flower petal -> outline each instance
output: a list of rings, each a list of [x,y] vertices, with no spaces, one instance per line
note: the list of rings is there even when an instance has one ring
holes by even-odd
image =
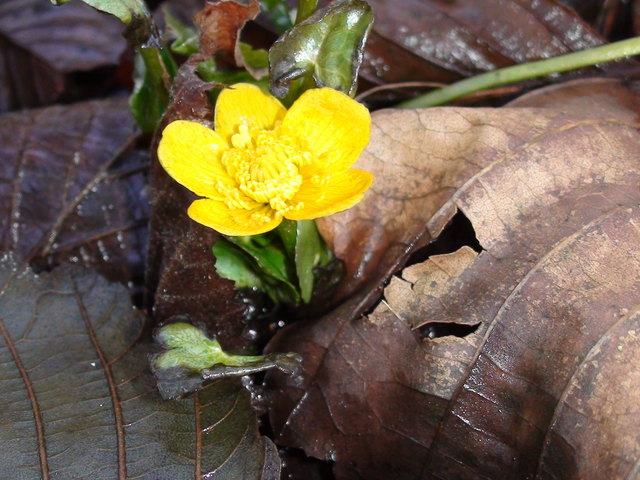
[[[373,175],[368,172],[356,169],[348,169],[348,170],[332,175],[328,184],[324,185],[315,185],[311,183],[303,183],[301,188],[291,201],[294,206],[296,202],[302,202],[303,206],[294,212],[285,214],[286,218],[293,220],[300,220],[313,219],[333,214],[348,209],[359,202],[373,181]]]
[[[214,183],[221,182],[230,185],[235,184],[220,161],[221,152],[227,148],[226,142],[216,133],[211,129],[199,123],[179,120],[171,123],[164,129],[158,148],[158,157],[161,164],[170,176],[178,182],[199,196],[212,197],[220,196],[214,188]]]
[[[272,130],[284,117],[286,110],[276,98],[263,92],[256,85],[240,83],[223,90],[218,97],[215,109],[215,130],[228,142],[231,135],[237,132],[237,127],[244,123],[250,128],[248,129]]]
[[[268,206],[257,204],[255,209],[230,209],[223,201],[212,199],[201,199],[193,202],[190,206],[187,213],[192,219],[225,235],[236,236],[254,235],[267,232],[277,227],[282,222],[282,216],[278,214]]]
[[[284,134],[307,142],[309,150],[314,156],[316,160],[316,166],[327,172],[343,170],[349,168],[356,160],[369,141],[371,120],[369,112],[365,107],[341,92],[329,88],[309,89],[294,103],[287,113],[283,121],[281,130]]]

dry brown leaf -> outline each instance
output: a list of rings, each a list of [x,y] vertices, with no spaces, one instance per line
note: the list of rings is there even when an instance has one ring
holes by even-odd
[[[325,222],[323,230],[331,235],[338,256],[346,260],[350,279],[341,291],[352,299],[321,320],[294,325],[280,334],[270,348],[298,352],[305,356],[305,376],[300,383],[272,373],[267,381],[275,390],[270,419],[278,442],[304,449],[308,455],[334,460],[337,478],[495,478],[637,478],[640,471],[640,372],[640,328],[640,187],[638,114],[640,107],[637,95],[614,81],[597,80],[572,83],[535,92],[502,109],[440,108],[408,112],[384,111],[374,114],[373,140],[357,166],[377,174],[372,193],[358,206]],[[468,217],[484,250],[477,255],[466,248],[405,270],[385,291],[386,300],[366,317],[359,316],[375,299],[375,288],[400,266],[409,252],[441,233],[458,209]],[[416,328],[434,322],[452,322],[479,326],[469,335],[422,339]]]
[[[215,3],[207,2],[203,10],[195,15],[194,19],[201,32],[201,53],[208,58],[216,54],[217,59],[222,61],[229,65],[235,65],[235,58],[236,46],[240,32],[247,22],[254,19],[260,12],[260,7],[257,0],[253,0],[247,5],[231,0],[223,0]]]

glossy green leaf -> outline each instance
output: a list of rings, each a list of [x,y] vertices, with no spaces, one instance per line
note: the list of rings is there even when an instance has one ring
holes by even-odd
[[[287,256],[276,234],[271,232],[261,235],[233,237],[226,237],[230,242],[239,247],[253,258],[262,272],[283,282],[295,285],[295,272],[288,261]]]
[[[214,478],[257,480],[280,478],[280,461],[275,447],[271,441],[259,435],[257,418],[250,406],[250,396],[237,379],[215,380],[190,398],[178,401],[163,401],[157,392],[154,377],[148,372],[147,359],[149,348],[139,342],[143,335],[144,317],[132,307],[125,286],[109,283],[94,272],[76,267],[60,267],[49,273],[34,275],[27,266],[17,264],[7,255],[0,262],[0,416],[0,479],[37,480],[47,478],[103,480],[133,478],[144,480],[166,480]]]
[[[287,264],[288,260],[283,250],[278,251],[279,245],[270,238],[271,245],[264,249],[260,247],[260,238],[253,237],[251,242],[243,244],[250,250],[245,250],[242,244],[232,243],[230,239],[220,238],[213,247],[213,252],[216,259],[215,267],[218,274],[222,277],[234,281],[236,288],[254,288],[267,294],[274,303],[284,303],[296,305],[300,302],[300,296],[296,284],[292,266]]]
[[[373,15],[370,7],[364,0],[341,0],[319,10],[306,20],[290,29],[274,43],[269,52],[270,72],[270,88],[273,94],[280,98],[286,97],[292,81],[304,77],[313,79],[316,86],[327,86],[351,95],[355,94],[357,74],[362,61],[365,43],[373,21]]]
[[[149,47],[142,47],[136,54],[134,62],[134,90],[130,99],[130,105],[133,116],[144,133],[152,133],[156,127],[168,105],[169,99],[168,91],[171,80],[177,72],[177,65],[167,50],[163,48]]]

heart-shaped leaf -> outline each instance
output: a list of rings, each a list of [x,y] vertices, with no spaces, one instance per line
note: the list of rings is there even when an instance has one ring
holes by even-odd
[[[273,94],[281,98],[287,95],[292,81],[302,77],[312,78],[317,87],[327,86],[351,95],[355,93],[357,76],[363,56],[364,47],[373,19],[371,8],[364,0],[339,0],[320,10],[288,31],[274,43],[269,52],[270,76],[270,88]]]

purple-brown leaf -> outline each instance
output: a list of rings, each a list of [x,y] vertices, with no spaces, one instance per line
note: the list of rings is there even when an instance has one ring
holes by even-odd
[[[113,85],[113,72],[126,48],[126,43],[121,34],[123,26],[117,19],[100,13],[82,2],[74,2],[58,7],[45,0],[4,0],[0,5],[0,91],[0,112],[29,107],[43,106],[61,99],[69,101],[87,97],[87,92],[94,95]],[[101,74],[95,76],[89,84],[74,77],[75,73],[92,71],[101,68]]]
[[[0,478],[27,480],[65,478],[164,480],[226,478],[273,480],[279,479],[280,461],[273,443],[258,433],[256,416],[250,406],[250,394],[235,380],[224,380],[212,383],[189,399],[169,402],[161,399],[155,387],[155,381],[147,366],[148,346],[140,342],[145,318],[131,306],[125,287],[109,283],[95,272],[67,265],[36,277],[25,264],[17,264],[9,254],[0,259],[0,420]]]
[[[119,98],[5,114],[0,119],[0,251],[13,251],[16,257],[45,268],[62,263],[75,263],[96,269],[110,279],[124,283],[141,283],[145,259],[148,210],[145,185],[148,155],[133,148],[137,133],[126,98]]]

